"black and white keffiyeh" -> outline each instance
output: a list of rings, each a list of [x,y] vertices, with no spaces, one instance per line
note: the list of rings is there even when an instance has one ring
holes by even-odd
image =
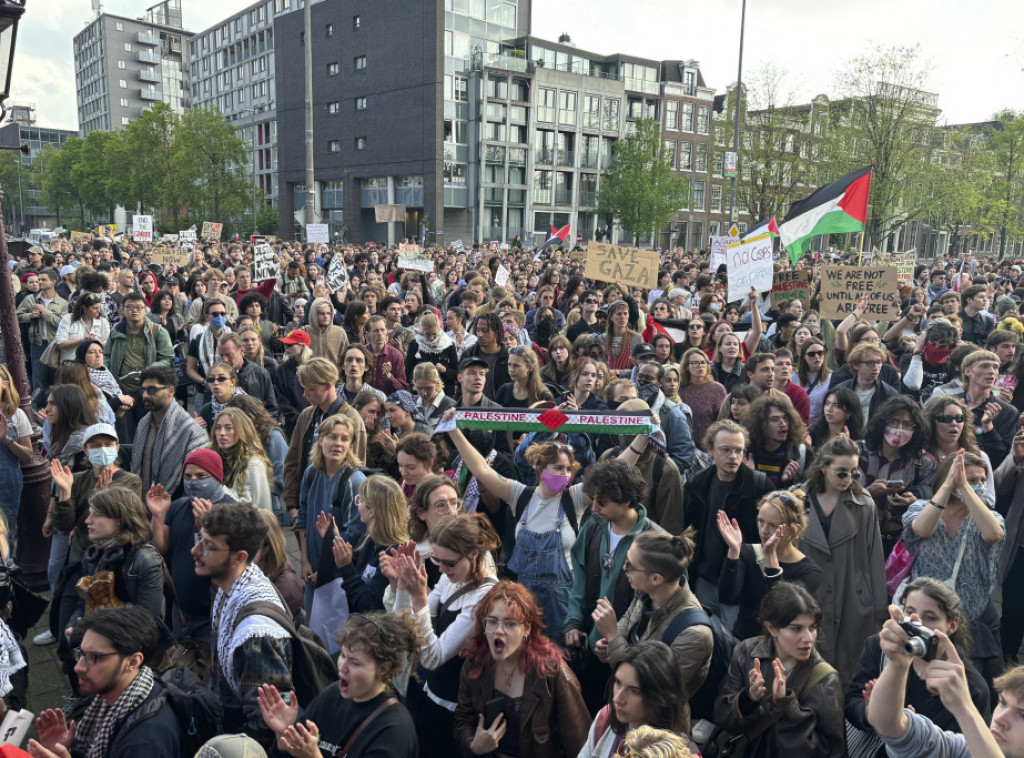
[[[117,726],[148,697],[154,686],[154,674],[150,668],[143,666],[135,678],[113,704],[108,704],[101,696],[96,696],[86,710],[77,727],[75,741],[79,747],[86,750],[86,758],[104,758]]]

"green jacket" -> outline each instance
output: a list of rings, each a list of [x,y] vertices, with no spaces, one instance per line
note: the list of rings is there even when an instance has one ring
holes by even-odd
[[[39,346],[46,344],[55,336],[62,317],[68,313],[68,301],[56,294],[53,300],[45,309],[42,315],[37,320],[31,317],[32,309],[37,302],[42,303],[39,293],[24,298],[17,309],[17,316],[19,323],[30,323],[29,334],[30,343]],[[49,340],[44,342],[42,325],[44,321],[50,328]]]
[[[145,359],[147,367],[155,367],[160,366],[169,367],[173,366],[174,355],[170,335],[164,327],[147,319],[142,326],[145,337]],[[122,321],[111,330],[104,352],[106,367],[119,379],[126,350],[127,338],[126,333],[127,321]]]

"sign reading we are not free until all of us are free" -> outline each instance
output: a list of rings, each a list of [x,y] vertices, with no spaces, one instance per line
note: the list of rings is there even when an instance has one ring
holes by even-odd
[[[823,267],[821,278],[821,293],[820,314],[822,319],[844,319],[853,312],[860,297],[867,294],[868,300],[864,315],[872,321],[894,321],[900,317],[900,303],[897,279],[897,268],[893,266],[878,266],[864,267],[837,265]]]

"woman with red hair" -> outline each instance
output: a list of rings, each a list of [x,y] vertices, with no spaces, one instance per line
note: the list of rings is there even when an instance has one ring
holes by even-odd
[[[577,756],[586,740],[591,719],[583,699],[578,681],[564,660],[559,648],[544,635],[542,614],[530,591],[518,583],[503,581],[493,587],[477,604],[475,612],[476,623],[464,655],[455,720],[455,739],[462,755],[485,755],[496,752],[511,758],[566,758]]]

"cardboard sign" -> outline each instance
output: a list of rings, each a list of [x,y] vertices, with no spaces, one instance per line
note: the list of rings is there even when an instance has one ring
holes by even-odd
[[[422,253],[422,249],[419,245],[406,243],[398,244],[398,248],[400,255],[408,257],[414,257],[419,255]]]
[[[270,244],[257,244],[254,249],[253,274],[253,282],[257,283],[276,278],[278,274],[278,267],[274,260],[274,251]]]
[[[175,248],[157,248],[153,250],[152,262],[162,266],[171,265],[176,267],[181,266],[186,266],[188,263],[188,252]]]
[[[460,239],[452,241],[452,246],[453,250],[457,253],[463,253],[465,250],[465,246],[462,240]]]
[[[108,225],[101,225],[96,228],[96,235],[100,237],[107,237],[111,239],[117,235],[117,224],[110,224]]]
[[[376,223],[404,223],[406,220],[406,206],[403,203],[394,205],[374,205],[375,217]]]
[[[169,244],[171,243],[175,243],[179,241],[179,236],[176,234],[162,234],[161,237],[161,242]]]
[[[897,270],[897,280],[899,286],[912,286],[913,282],[913,274],[917,261],[917,255],[916,248],[900,254],[892,254],[888,262],[896,266]]]
[[[720,265],[727,263],[727,246],[735,240],[727,235],[711,236],[710,271],[712,275],[717,272]]]
[[[213,239],[220,240],[223,227],[222,223],[204,221],[202,228],[202,237],[205,239]]]
[[[398,263],[400,269],[418,271],[426,273],[430,273],[434,271],[434,263],[421,255],[417,257],[403,255],[399,254]]]
[[[621,282],[627,286],[648,289],[656,289],[660,259],[658,252],[598,242],[589,241],[584,276],[589,279],[614,283]]]
[[[133,218],[133,233],[132,237],[134,241],[142,243],[153,243],[153,223],[152,216],[137,214]]]
[[[84,232],[74,231],[70,231],[70,240],[73,245],[82,245],[88,243],[93,239],[92,234]]]
[[[874,266],[868,267],[829,265],[822,268],[820,314],[823,319],[843,319],[854,311],[858,298],[863,294],[868,294],[868,303],[864,317],[870,321],[893,321],[899,318],[900,312],[896,266]]]
[[[307,243],[329,243],[329,224],[318,223],[316,224],[306,224],[306,239]]]
[[[801,269],[779,272],[774,274],[771,296],[771,306],[776,309],[786,300],[799,299],[804,305],[805,309],[808,307],[812,289],[811,280],[811,272],[807,269]]]
[[[503,287],[506,286],[510,278],[510,271],[503,265],[499,265],[494,278],[496,284]]]
[[[191,229],[187,230],[180,230],[178,236],[179,242],[184,243],[195,243],[197,237],[195,229]]]
[[[729,302],[745,300],[753,286],[759,293],[769,292],[772,288],[774,271],[771,233],[767,233],[730,244],[727,249],[728,297]]]
[[[326,280],[326,285],[331,292],[337,292],[345,288],[349,280],[348,273],[344,260],[344,256],[340,254],[336,254],[332,258],[328,268],[328,276]]]

